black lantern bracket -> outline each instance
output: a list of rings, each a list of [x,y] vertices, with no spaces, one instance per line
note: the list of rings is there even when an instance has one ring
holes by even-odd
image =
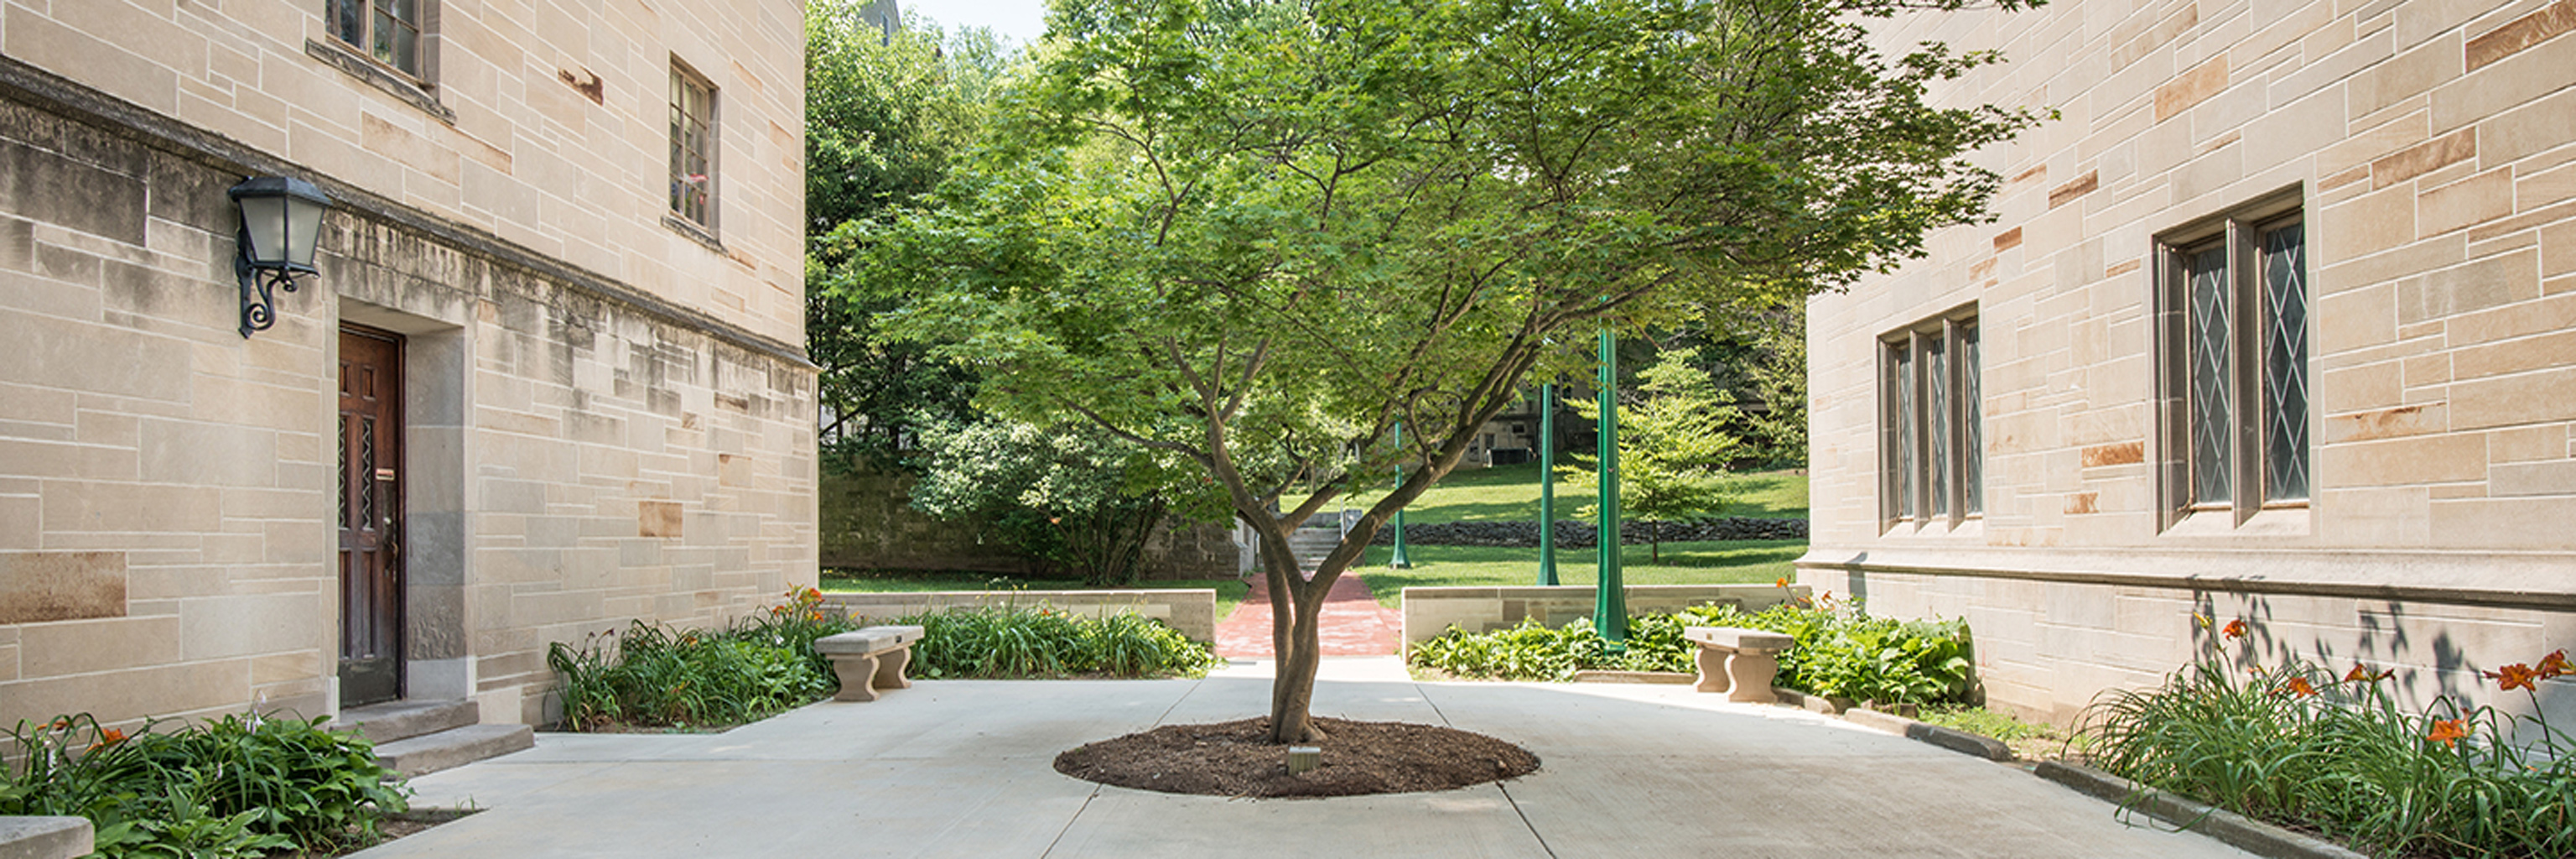
[[[297,291],[297,276],[318,274],[313,264],[322,215],[332,201],[311,183],[289,177],[252,177],[227,190],[241,217],[234,263],[240,294],[240,334],[247,339],[255,332],[272,328],[278,316],[274,293],[280,288],[289,293]]]

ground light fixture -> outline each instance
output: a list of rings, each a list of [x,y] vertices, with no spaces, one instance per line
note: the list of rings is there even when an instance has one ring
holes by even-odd
[[[282,286],[287,293],[296,291],[295,276],[318,273],[313,264],[323,211],[333,202],[312,183],[290,177],[264,176],[249,178],[226,192],[239,211],[241,224],[235,266],[241,296],[240,334],[247,339],[256,331],[269,329],[277,319],[272,289]]]

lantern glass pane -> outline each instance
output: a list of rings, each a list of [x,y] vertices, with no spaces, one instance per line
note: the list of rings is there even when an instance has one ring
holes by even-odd
[[[274,265],[282,261],[285,246],[286,214],[286,198],[282,196],[247,196],[238,199],[245,234],[248,238],[249,247],[244,249],[245,255],[256,265]]]
[[[310,268],[313,263],[324,206],[311,201],[296,199],[287,208],[289,223],[287,233],[288,262],[293,265]]]

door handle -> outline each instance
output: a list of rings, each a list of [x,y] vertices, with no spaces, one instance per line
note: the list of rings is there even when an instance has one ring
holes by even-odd
[[[381,550],[391,557],[400,557],[400,534],[396,512],[398,498],[395,468],[377,468],[374,475],[373,488],[377,495],[375,507],[381,518],[377,525],[381,540]]]

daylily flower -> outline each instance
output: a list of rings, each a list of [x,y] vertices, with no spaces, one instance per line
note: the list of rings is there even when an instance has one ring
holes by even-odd
[[[2249,634],[2249,626],[2241,619],[2231,619],[2222,630],[2224,636],[2231,639],[2242,638]]]
[[[2283,688],[2286,692],[2295,694],[2302,697],[2314,696],[2318,692],[2306,678],[2293,676],[2289,679]]]
[[[2443,742],[2448,746],[2456,748],[2456,740],[2468,736],[2463,727],[2463,720],[2457,719],[2433,720],[2431,733],[2427,735],[2426,740]]]
[[[2576,668],[2571,668],[2566,650],[2562,648],[2547,655],[2539,662],[2537,669],[2540,679],[2552,679],[2576,672]]]
[[[2511,691],[2516,689],[2535,690],[2534,682],[2540,675],[2527,665],[2520,663],[2514,663],[2502,667],[2498,672],[2481,672],[2485,677],[2498,680],[2500,688],[2505,691]]]
[[[2380,671],[2375,673],[2370,671],[2366,666],[2356,663],[2352,670],[2345,675],[2343,679],[2347,682],[2358,683],[2374,682],[2387,679],[2393,675],[2393,669]]]
[[[1790,586],[1789,580],[1785,577],[1781,577],[1775,580],[1775,586],[1783,588],[1786,588]]]

